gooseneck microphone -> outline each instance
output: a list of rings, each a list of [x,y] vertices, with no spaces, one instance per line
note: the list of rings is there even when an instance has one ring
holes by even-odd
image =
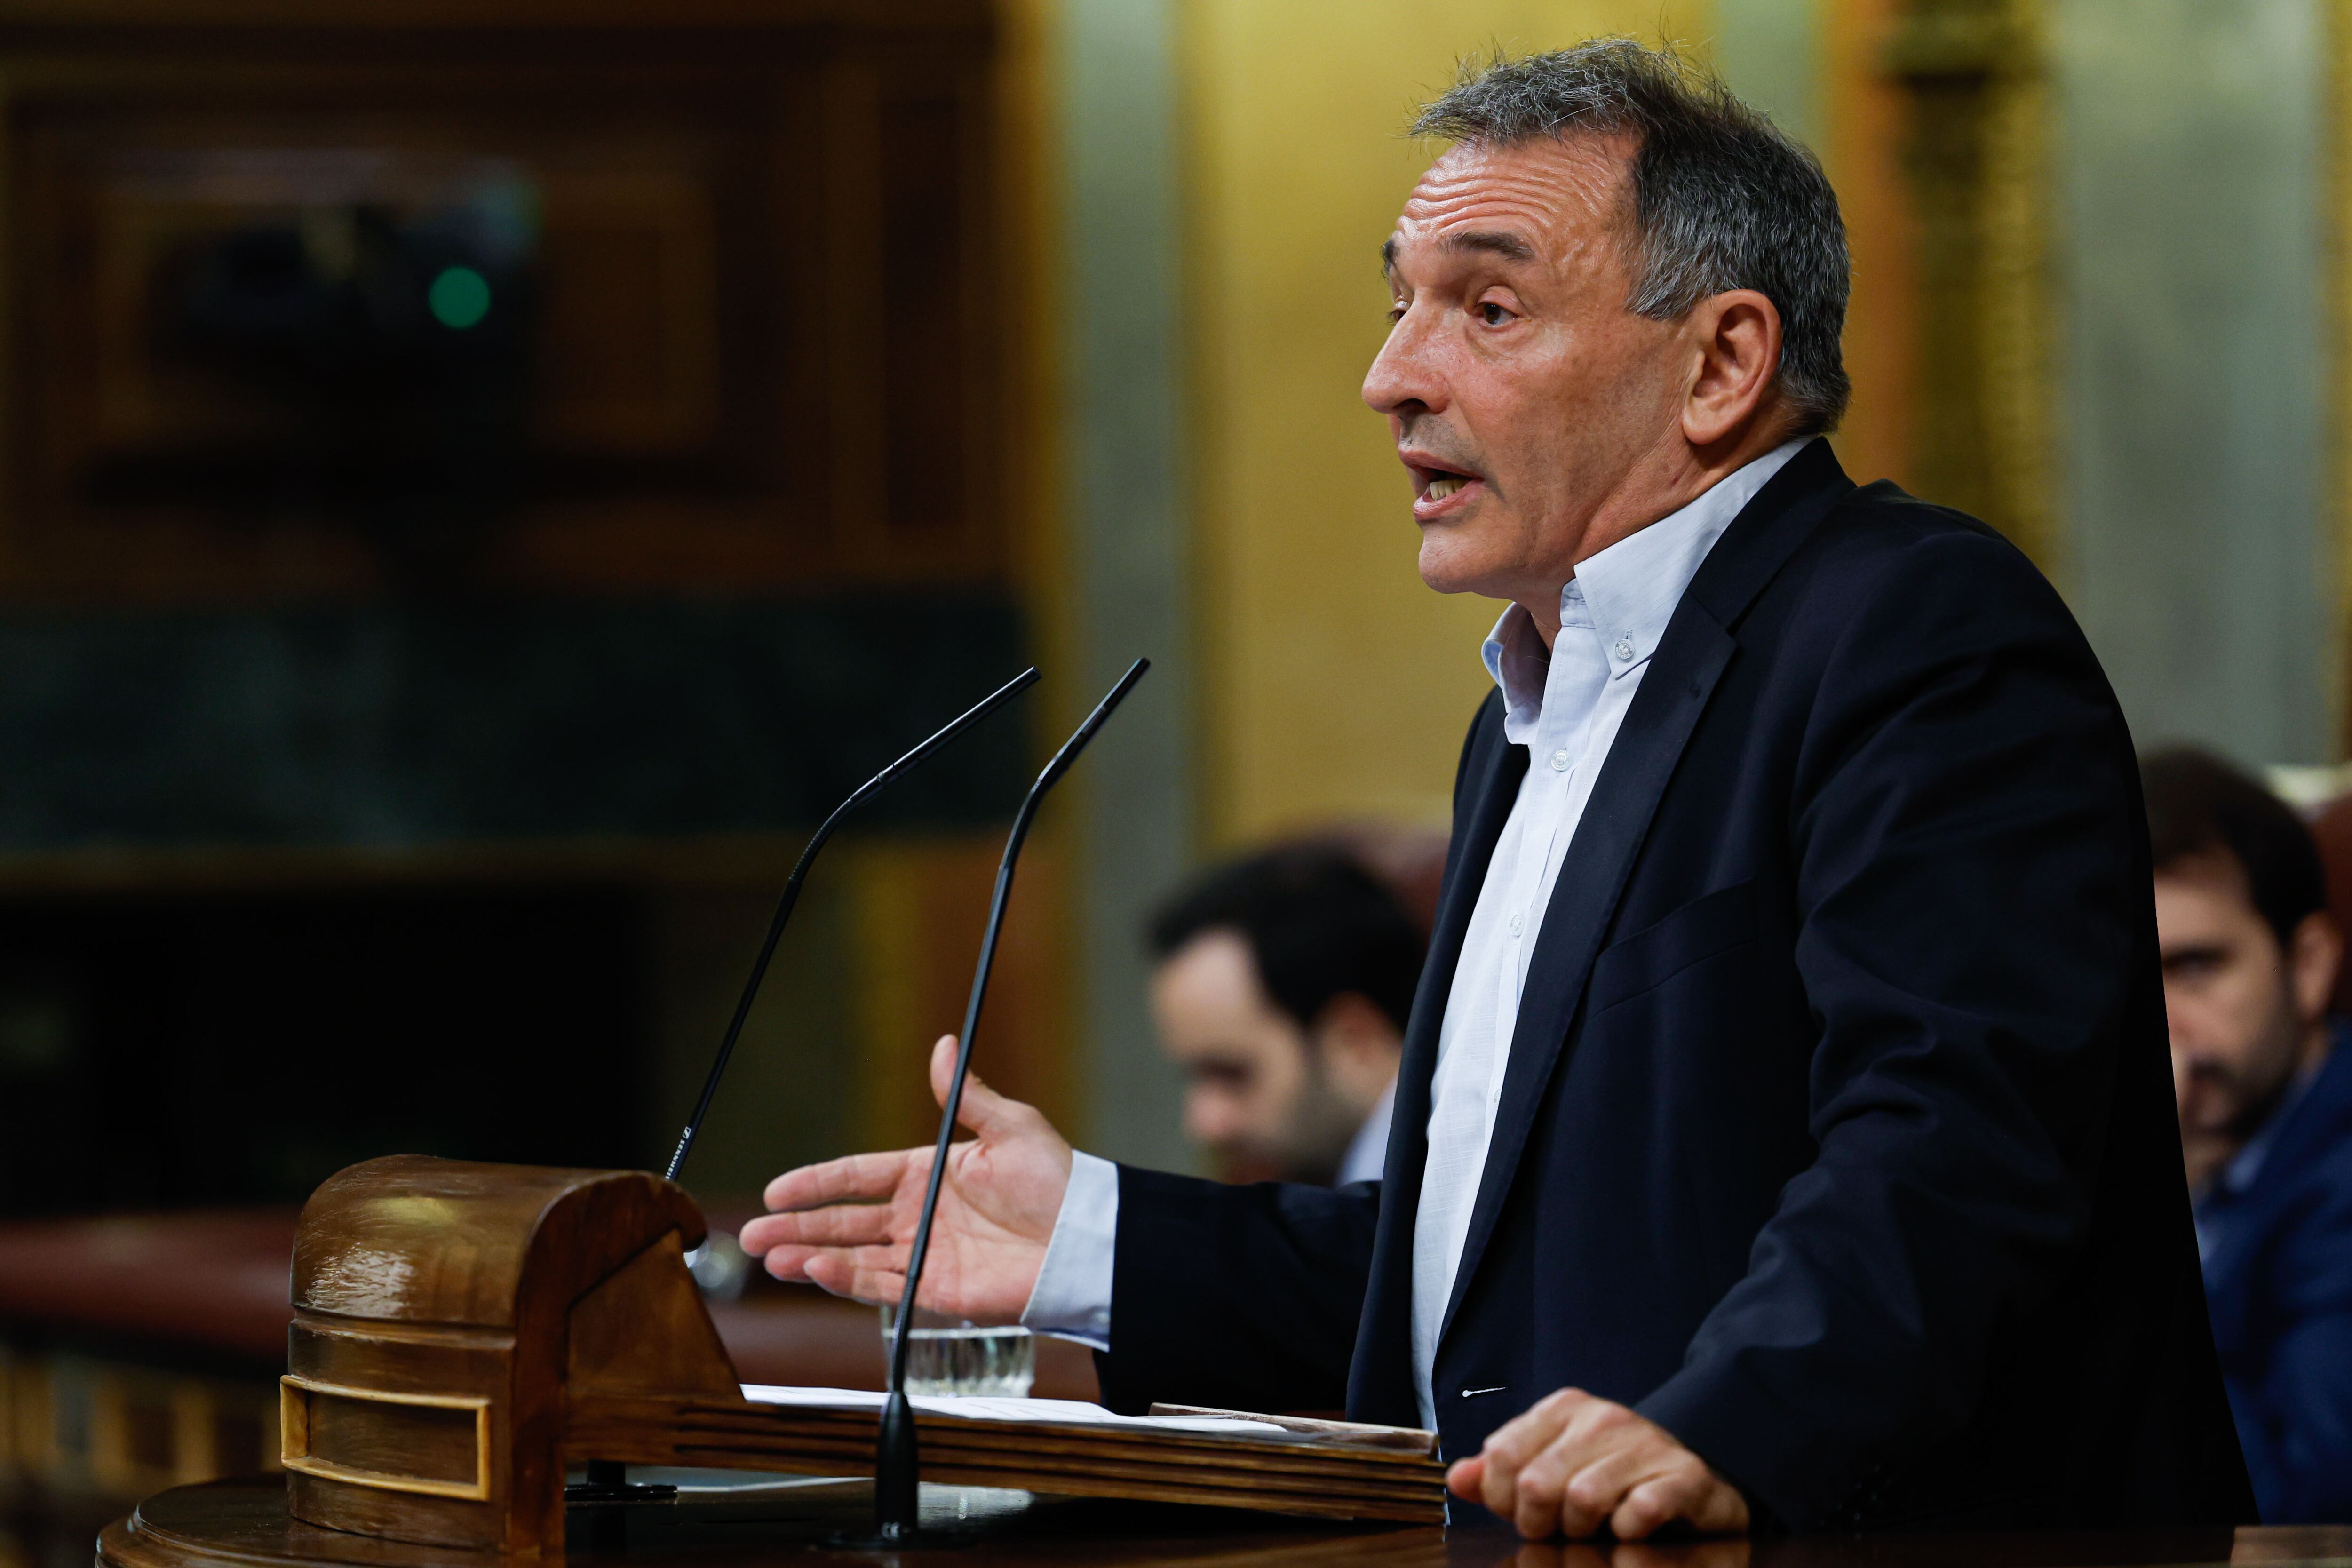
[[[1048,763],[1026,795],[1012,826],[996,879],[989,918],[959,1039],[954,1069],[946,1096],[919,1219],[911,1247],[889,1360],[887,1398],[877,1435],[876,1478],[877,1533],[882,1544],[902,1544],[915,1538],[919,1520],[918,1440],[905,1383],[917,1297],[977,1030],[1021,848],[1044,796],[1065,773],[1149,668],[1149,660],[1138,658]]]
[[[895,761],[849,795],[820,826],[802,852],[786,882],[770,926],[693,1110],[664,1174],[675,1182],[709,1110],[721,1079],[814,858],[847,814],[1040,679],[1033,665]]]

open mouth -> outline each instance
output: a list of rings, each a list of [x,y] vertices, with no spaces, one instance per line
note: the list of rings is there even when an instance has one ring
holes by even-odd
[[[1467,501],[1461,498],[1477,489],[1484,482],[1480,476],[1432,462],[1415,456],[1405,459],[1419,487],[1413,509],[1417,517],[1429,518]]]

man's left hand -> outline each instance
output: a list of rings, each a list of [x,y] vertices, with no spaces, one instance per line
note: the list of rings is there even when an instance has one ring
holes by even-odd
[[[1621,1540],[1638,1540],[1677,1520],[1710,1534],[1742,1532],[1749,1527],[1749,1510],[1740,1493],[1665,1430],[1626,1407],[1573,1388],[1557,1392],[1489,1435],[1481,1453],[1450,1466],[1446,1483],[1455,1496],[1482,1504],[1529,1539],[1591,1536],[1606,1526]]]

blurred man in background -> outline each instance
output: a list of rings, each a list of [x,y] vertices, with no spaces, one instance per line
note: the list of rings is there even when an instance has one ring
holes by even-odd
[[[1184,1130],[1209,1151],[1228,1180],[1272,1179],[1329,1184],[1380,1179],[1404,1030],[1423,957],[1423,933],[1395,895],[1339,844],[1283,846],[1211,870],[1176,895],[1150,924],[1151,1005],[1162,1047],[1186,1073]]]
[[[2311,835],[2291,808],[2251,778],[2204,752],[2177,749],[2144,763],[2160,952],[2182,1136],[2213,1328],[2242,1443],[2264,1522],[2352,1520],[2352,1050],[2339,1049],[2347,1024],[2328,1012],[2343,950]]]

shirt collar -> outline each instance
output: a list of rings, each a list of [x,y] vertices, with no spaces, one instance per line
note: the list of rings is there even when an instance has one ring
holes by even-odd
[[[1746,505],[1811,437],[1801,437],[1783,444],[1725,477],[1688,504],[1586,559],[1561,591],[1562,623],[1586,625],[1606,653],[1612,680],[1644,666],[1706,554]],[[1485,665],[1505,695],[1507,738],[1523,744],[1540,717],[1550,657],[1530,616],[1516,603],[1504,610],[1481,649]]]

